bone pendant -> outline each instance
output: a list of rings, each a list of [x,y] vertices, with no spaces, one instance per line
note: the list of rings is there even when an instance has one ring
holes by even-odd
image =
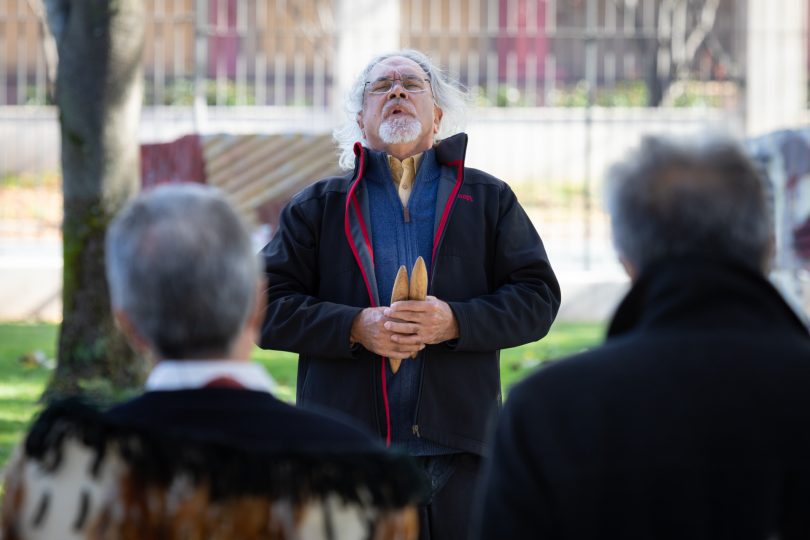
[[[397,301],[408,300],[409,292],[409,288],[408,275],[406,267],[403,264],[399,269],[396,276],[389,305]],[[389,363],[393,372],[396,373],[400,366],[402,359],[397,359],[389,358]]]

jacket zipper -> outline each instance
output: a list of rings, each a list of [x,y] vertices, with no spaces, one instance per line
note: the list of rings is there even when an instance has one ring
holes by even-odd
[[[421,438],[420,430],[418,422],[420,406],[421,406],[421,397],[423,385],[424,373],[427,356],[427,350],[425,349],[422,353],[422,359],[420,373],[420,378],[417,395],[417,399],[412,428],[412,432],[417,438]]]
[[[427,349],[423,349],[422,366],[420,373],[420,380],[418,390],[416,408],[412,428],[412,432],[417,438],[421,438],[420,430],[418,421],[419,417],[419,413],[421,406],[421,396],[422,392],[425,366],[427,355]],[[434,255],[431,266],[432,265],[429,283],[430,285],[428,293],[432,295],[435,274],[437,265],[437,261]],[[439,248],[443,242],[444,236],[446,232],[446,228],[442,231],[442,235],[436,248],[434,254],[438,254]],[[448,219],[455,206],[456,202],[454,199],[448,211]],[[463,174],[464,163],[462,159],[458,166]],[[451,196],[455,196],[451,190]]]

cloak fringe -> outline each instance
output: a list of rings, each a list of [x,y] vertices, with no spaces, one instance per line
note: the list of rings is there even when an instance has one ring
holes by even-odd
[[[213,501],[243,496],[262,496],[274,499],[288,499],[295,503],[334,494],[349,502],[372,504],[382,509],[393,509],[425,501],[428,493],[428,484],[423,474],[407,455],[390,451],[378,451],[254,450],[172,433],[158,433],[137,427],[116,425],[94,405],[76,397],[53,403],[38,416],[25,441],[25,450],[28,457],[39,461],[46,470],[57,470],[62,460],[62,448],[66,438],[75,437],[95,452],[91,474],[97,477],[106,453],[116,449],[138,479],[163,488],[180,475],[186,475],[197,484],[207,484]]]

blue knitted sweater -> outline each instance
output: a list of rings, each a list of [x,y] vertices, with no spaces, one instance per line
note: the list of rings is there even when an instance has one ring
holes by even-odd
[[[428,269],[432,268],[431,261],[438,180],[441,171],[432,149],[423,153],[406,210],[402,206],[395,187],[385,153],[372,151],[366,175],[371,219],[371,234],[378,291],[381,303],[389,305],[394,281],[400,265],[404,265],[410,272],[418,256],[422,256]],[[404,359],[396,375],[386,362],[386,377],[392,429],[392,444],[402,448],[412,455],[436,455],[456,452],[451,449],[432,443],[416,436],[411,430],[415,420],[423,356],[420,352],[416,359]]]

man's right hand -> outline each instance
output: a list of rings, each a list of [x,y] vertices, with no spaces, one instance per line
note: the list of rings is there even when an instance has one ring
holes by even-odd
[[[368,350],[381,356],[396,359],[405,359],[424,348],[425,344],[405,344],[392,341],[391,336],[396,333],[384,328],[384,324],[388,321],[396,320],[384,316],[385,305],[381,307],[371,307],[363,309],[354,319],[352,326],[350,340],[359,343]]]

